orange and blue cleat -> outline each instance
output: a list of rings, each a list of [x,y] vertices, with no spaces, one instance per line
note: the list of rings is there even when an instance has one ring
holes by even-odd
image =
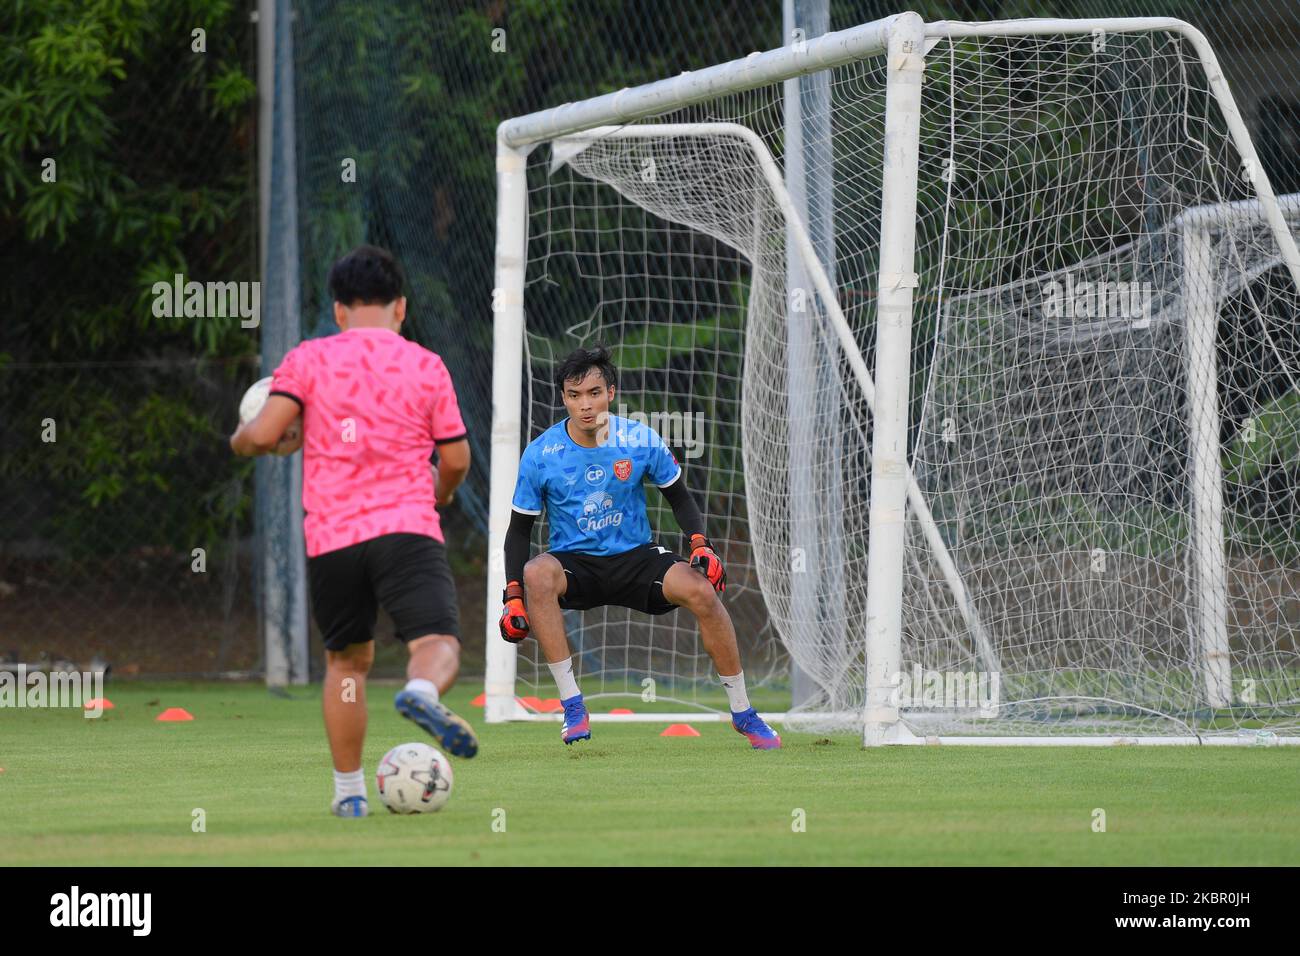
[[[747,737],[753,748],[762,750],[773,749],[781,749],[781,740],[778,734],[760,717],[755,709],[751,707],[747,710],[739,713],[732,713],[732,725],[735,730]]]
[[[580,693],[576,696],[562,701],[564,709],[564,720],[562,730],[562,741],[568,745],[580,740],[589,740],[591,736],[589,715]]]

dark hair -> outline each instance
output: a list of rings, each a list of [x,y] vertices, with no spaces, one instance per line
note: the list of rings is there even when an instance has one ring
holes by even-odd
[[[401,268],[389,251],[372,245],[360,245],[334,263],[329,272],[328,284],[334,300],[346,306],[367,305],[386,305],[400,297],[404,279]]]
[[[608,348],[602,345],[598,345],[593,349],[580,348],[570,353],[563,361],[557,370],[555,384],[562,394],[566,383],[572,381],[581,381],[587,374],[590,369],[595,368],[600,372],[607,386],[615,386],[617,373]]]

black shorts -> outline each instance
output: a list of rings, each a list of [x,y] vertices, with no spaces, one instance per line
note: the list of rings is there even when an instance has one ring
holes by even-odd
[[[446,558],[445,545],[428,536],[411,533],[391,533],[307,559],[313,612],[327,649],[338,651],[349,645],[371,641],[379,605],[393,618],[397,637],[404,642],[430,634],[449,634],[459,638],[458,611],[454,582]]]
[[[665,548],[649,543],[615,555],[595,555],[576,552],[547,552],[559,560],[564,569],[567,583],[565,594],[559,598],[560,608],[581,610],[610,605],[623,606],[654,615],[664,614],[678,607],[666,599],[663,592],[663,580],[671,565],[686,560]]]

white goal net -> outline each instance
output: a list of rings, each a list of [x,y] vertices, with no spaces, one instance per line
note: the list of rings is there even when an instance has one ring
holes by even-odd
[[[791,182],[783,83],[746,84],[744,62],[728,72],[738,91],[709,96],[696,84],[686,105],[627,121],[575,123],[572,106],[513,127],[528,142],[520,442],[564,416],[552,379],[555,362],[577,345],[611,344],[621,371],[615,413],[645,415],[675,448],[729,570],[728,596],[751,681],[780,683],[791,660],[815,688],[785,719],[793,730],[861,730],[869,710],[868,565],[872,528],[905,521],[901,623],[887,662],[890,704],[911,734],[959,738],[1109,737],[1210,739],[1300,731],[1300,343],[1296,330],[1300,261],[1286,224],[1300,222],[1300,203],[1273,194],[1196,34],[1171,21],[927,26],[915,167],[915,237],[885,228],[886,254],[915,243],[913,271],[882,274],[882,206],[906,200],[881,174],[909,148],[886,123],[887,86],[900,66],[880,51],[818,72],[825,98],[825,142],[800,146],[799,183]],[[664,698],[708,703],[713,674],[686,611],[655,619],[609,608],[570,617],[585,690],[640,694],[648,677]],[[896,511],[871,500],[879,323],[901,322],[883,297],[910,288],[910,386],[903,398],[909,465],[892,474],[907,504]],[[546,694],[547,673],[526,647],[516,663],[516,693]],[[662,544],[677,546],[676,525],[651,488],[652,521]],[[803,201],[806,182],[828,183],[827,203]]]

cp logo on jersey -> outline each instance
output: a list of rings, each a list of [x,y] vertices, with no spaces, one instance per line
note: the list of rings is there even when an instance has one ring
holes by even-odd
[[[615,462],[613,466],[614,472],[618,479],[624,481],[628,480],[632,470],[632,464],[630,459],[623,459]]]
[[[597,484],[604,481],[605,477],[605,472],[603,468],[598,465],[593,464],[588,467],[585,472],[585,478],[588,483]]]

